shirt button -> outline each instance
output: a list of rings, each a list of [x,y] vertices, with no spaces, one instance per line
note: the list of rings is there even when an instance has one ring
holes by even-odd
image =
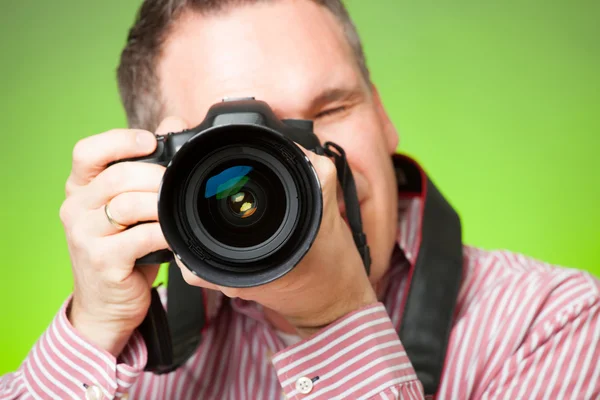
[[[296,385],[295,386],[297,391],[302,394],[307,394],[311,392],[313,388],[313,384],[312,380],[306,377],[301,377],[296,381]]]
[[[120,398],[120,400],[128,400],[129,398],[129,393],[124,393]]]
[[[101,389],[96,386],[88,386],[86,389],[86,400],[101,400],[103,395],[102,394]]]

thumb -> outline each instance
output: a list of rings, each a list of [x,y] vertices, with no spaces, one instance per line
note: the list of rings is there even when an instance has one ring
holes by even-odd
[[[173,116],[169,116],[162,120],[157,129],[156,132],[157,135],[166,135],[169,133],[176,133],[188,129],[188,124],[183,118]]]
[[[299,146],[307,157],[314,168],[318,176],[320,182],[323,195],[324,206],[326,209],[331,206],[336,210],[338,210],[337,203],[338,188],[337,173],[336,167],[332,160],[325,156],[315,154],[314,152],[307,150]]]

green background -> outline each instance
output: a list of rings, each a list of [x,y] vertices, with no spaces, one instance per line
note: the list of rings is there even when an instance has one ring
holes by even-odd
[[[385,103],[401,135],[401,149],[417,158],[462,215],[467,243],[488,248],[506,248],[558,264],[586,269],[600,276],[600,160],[600,1],[456,1],[352,0],[347,3],[363,38],[369,62]],[[0,374],[16,369],[72,289],[70,263],[58,212],[64,196],[64,184],[69,172],[72,147],[79,138],[125,125],[114,78],[118,57],[139,1],[106,0],[102,1],[66,0],[55,2],[0,1],[0,119],[2,154],[0,158],[2,282],[0,293]]]

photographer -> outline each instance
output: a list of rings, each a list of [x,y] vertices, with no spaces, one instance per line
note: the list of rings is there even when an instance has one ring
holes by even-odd
[[[428,394],[415,365],[423,360],[410,357],[400,337],[406,307],[415,306],[407,298],[420,258],[442,256],[461,232],[437,241],[445,225],[432,230],[423,221],[435,221],[428,177],[415,162],[396,153],[399,138],[370,79],[359,38],[340,0],[171,0],[146,0],[132,29],[119,66],[118,82],[131,129],[116,129],[81,140],[74,148],[72,170],[66,184],[66,199],[60,211],[67,238],[75,283],[73,292],[19,370],[0,379],[0,399],[226,399],[317,399],[423,399]],[[263,285],[238,288],[208,282],[193,273],[183,260],[175,259],[187,283],[204,288],[207,323],[195,354],[175,371],[163,375],[144,370],[148,361],[148,348],[139,330],[151,304],[151,290],[159,265],[137,267],[135,261],[150,253],[171,248],[158,221],[158,194],[166,168],[162,164],[118,161],[147,156],[158,150],[158,137],[196,127],[213,105],[226,98],[254,97],[268,103],[279,119],[314,119],[314,130],[322,143],[334,142],[343,149],[352,172],[371,259],[368,272],[350,226],[349,210],[338,182],[336,163],[325,155],[304,151],[318,176],[322,193],[322,221],[313,244],[297,266],[281,277]],[[506,252],[489,252],[458,244],[462,268],[444,362],[436,398],[566,398],[589,399],[600,397],[600,282],[583,272],[559,268]],[[438,213],[454,214],[443,198]],[[437,300],[438,292],[424,292],[422,297]]]

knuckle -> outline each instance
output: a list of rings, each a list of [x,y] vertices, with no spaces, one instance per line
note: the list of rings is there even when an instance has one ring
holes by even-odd
[[[110,201],[110,212],[113,218],[121,223],[125,224],[129,222],[132,214],[138,207],[135,200],[136,195],[132,193],[133,194],[122,194],[117,196]]]
[[[59,217],[64,227],[68,228],[75,224],[76,222],[77,215],[80,209],[77,198],[72,196],[65,199],[61,205],[59,209]]]
[[[105,180],[105,185],[113,189],[118,189],[122,188],[129,178],[129,172],[126,163],[119,163],[108,168],[103,175],[103,179]]]
[[[88,144],[89,142],[89,138],[85,138],[78,141],[75,145],[73,149],[72,155],[73,163],[77,165],[85,164],[89,158],[90,152]]]
[[[324,157],[320,157],[319,162],[318,168],[320,177],[323,185],[325,187],[333,186],[335,188],[337,176],[337,171],[334,163],[328,158]]]
[[[69,199],[66,199],[61,205],[59,211],[59,217],[61,221],[65,227],[70,225],[71,219],[71,205]]]
[[[75,188],[73,183],[72,183],[70,178],[66,181],[65,186],[65,191],[66,197],[70,197],[75,192]]]
[[[68,233],[68,240],[73,247],[79,250],[84,250],[88,247],[87,244],[87,235],[82,224],[75,224]]]
[[[90,266],[95,269],[99,269],[104,270],[103,266],[107,265],[107,259],[109,254],[100,243],[95,243],[97,244],[91,246],[87,246],[84,248],[87,261]]]
[[[149,225],[151,224],[143,224],[138,226],[140,228],[135,231],[135,239],[136,247],[142,251],[144,251],[151,248],[154,241],[154,236],[153,231]]]
[[[118,138],[118,143],[124,146],[130,147],[134,147],[136,144],[136,135],[139,130],[131,129],[110,129],[105,135],[111,138]]]

